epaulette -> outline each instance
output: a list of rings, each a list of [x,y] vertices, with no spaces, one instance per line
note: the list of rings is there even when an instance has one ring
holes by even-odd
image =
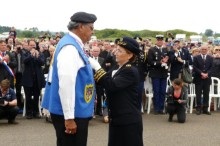
[[[102,68],[97,71],[96,72],[94,76],[95,81],[98,82],[106,73]]]
[[[131,64],[127,64],[126,67],[131,67]]]

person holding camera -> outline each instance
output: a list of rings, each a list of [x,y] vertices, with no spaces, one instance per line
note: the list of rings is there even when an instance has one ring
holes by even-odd
[[[16,123],[15,119],[18,113],[17,101],[15,92],[14,91],[11,87],[10,89],[10,81],[7,79],[5,79],[1,81],[0,86],[0,119],[7,118],[8,122],[8,124],[17,124],[17,121]]]
[[[17,66],[14,70],[16,82],[15,85],[17,101],[17,105],[19,108],[19,113],[22,113],[23,111],[23,98],[21,92],[22,88],[21,81],[23,74],[24,69],[24,65],[23,61],[24,55],[25,54],[27,50],[24,47],[21,42],[18,42],[14,48],[13,52],[15,55],[16,60],[17,62]]]
[[[173,80],[173,85],[168,88],[167,95],[167,113],[169,114],[169,118],[168,121],[171,122],[172,122],[174,114],[177,114],[177,119],[179,123],[184,123],[186,119],[186,106],[188,95],[188,91],[186,86],[183,86],[183,82],[182,79],[177,78]]]

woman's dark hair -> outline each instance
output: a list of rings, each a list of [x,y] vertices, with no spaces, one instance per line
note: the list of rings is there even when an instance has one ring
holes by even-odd
[[[136,59],[136,55],[130,51],[126,49],[125,50],[127,54],[132,54],[134,55],[129,59],[130,62],[134,62]]]
[[[183,82],[182,79],[176,78],[176,80],[175,78],[173,82],[175,85],[182,86]]]

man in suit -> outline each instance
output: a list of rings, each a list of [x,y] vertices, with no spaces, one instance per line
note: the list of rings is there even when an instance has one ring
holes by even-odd
[[[41,89],[45,86],[45,81],[43,71],[41,67],[42,66],[44,65],[44,57],[42,53],[36,50],[36,42],[32,40],[30,41],[29,42],[28,51],[23,54],[23,58],[24,68],[23,75],[21,81],[22,86],[23,84],[25,94],[26,106],[26,118],[29,119],[36,118],[40,118],[39,111],[39,105],[38,107],[40,93]],[[32,98],[33,95],[33,100]]]
[[[150,48],[148,54],[149,72],[149,77],[151,77],[152,81],[153,90],[154,96],[154,114],[164,114],[163,109],[164,111],[164,105],[166,90],[167,81],[168,73],[168,65],[167,65],[169,57],[168,56],[168,50],[165,48],[163,48],[163,35],[157,35],[156,38],[157,39],[156,44],[155,46]]]
[[[199,115],[201,114],[202,107],[203,105],[203,114],[211,115],[210,114],[212,113],[208,112],[209,102],[209,95],[211,80],[211,70],[213,62],[213,57],[207,54],[208,50],[208,46],[206,45],[202,45],[200,49],[201,54],[198,55],[193,58],[194,62],[193,60],[194,79],[196,96],[197,103],[196,114]],[[201,103],[201,102],[202,92],[203,94],[203,103]]]
[[[97,93],[96,101],[95,114],[98,115],[102,116],[102,105],[101,100],[103,96],[104,98],[104,90],[100,85],[96,84],[96,95]],[[100,57],[99,56],[101,50],[100,49],[98,46],[92,46],[91,53],[92,58],[93,58],[97,61],[98,61],[101,66],[103,66],[104,58]]]
[[[0,60],[0,82],[5,79],[8,79],[10,82],[10,87],[13,88],[14,88],[14,76],[13,72],[11,72],[17,65],[17,62],[14,55],[10,52],[7,50],[6,43],[4,40],[0,40],[0,57],[1,55]],[[9,71],[10,69],[11,71]]]
[[[102,51],[99,56],[104,58],[104,62],[102,67],[103,67],[105,71],[109,71],[113,69],[117,64],[115,60],[115,56],[113,52],[113,51],[115,48],[115,46],[110,44],[112,44],[112,43],[105,41],[104,44],[105,51]]]
[[[171,66],[170,67],[170,80],[173,81],[175,79],[180,77],[180,74],[184,65],[185,66],[191,65],[192,61],[191,57],[188,50],[184,48],[181,47],[180,42],[179,40],[175,40],[174,43],[174,44],[169,53],[169,61]]]

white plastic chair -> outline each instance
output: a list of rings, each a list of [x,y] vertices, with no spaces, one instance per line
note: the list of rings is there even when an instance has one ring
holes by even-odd
[[[189,86],[189,91],[188,96],[190,99],[190,113],[192,113],[193,109],[193,104],[195,97],[196,99],[195,88],[195,84],[194,83],[190,83]]]
[[[24,104],[23,109],[23,118],[26,114],[26,99],[23,86],[21,88],[21,92],[23,99]]]
[[[146,93],[147,101],[146,99],[147,103],[147,114],[150,114],[151,106],[152,105],[153,93],[152,83],[150,80],[151,85],[150,86],[152,87],[147,90],[149,92],[146,92]],[[170,81],[170,76],[168,76],[167,79],[167,83],[166,92],[170,85],[171,86],[172,86],[171,79]]]
[[[147,102],[147,114],[151,114],[150,113],[152,102],[153,94],[153,90],[151,89],[152,90],[148,90],[147,94],[146,92]]]
[[[210,113],[210,109],[212,98],[214,98],[214,111],[218,110],[217,109],[217,98],[219,98],[220,100],[220,79],[216,77],[211,77],[210,94],[209,92],[209,105],[208,110]],[[214,89],[216,89],[216,92],[214,92]]]

